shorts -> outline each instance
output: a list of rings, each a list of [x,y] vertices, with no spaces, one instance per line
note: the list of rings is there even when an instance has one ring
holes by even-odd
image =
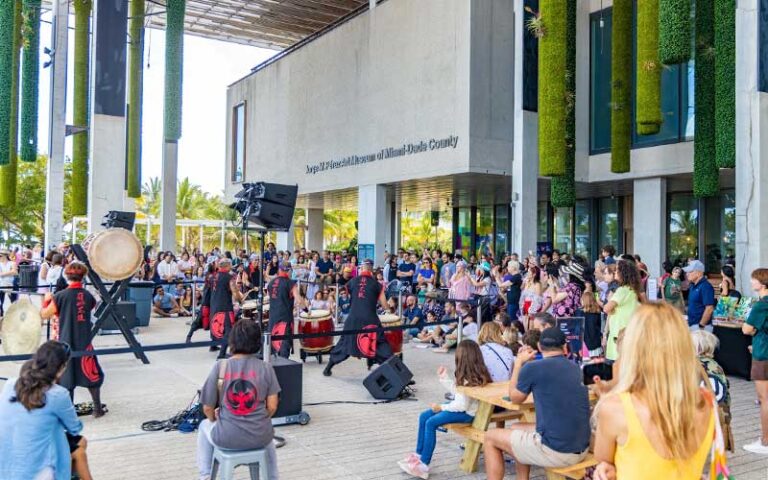
[[[547,468],[560,468],[574,465],[582,461],[588,455],[588,449],[581,453],[564,453],[558,452],[548,447],[542,443],[540,434],[534,431],[521,429],[512,429],[510,436],[512,451],[513,455],[520,464],[536,466]]]
[[[70,453],[74,453],[79,447],[78,445],[80,441],[84,438],[80,435],[72,435],[66,432],[66,436],[69,447]]]
[[[768,361],[764,361],[758,360],[753,359],[751,369],[751,381],[768,381]]]

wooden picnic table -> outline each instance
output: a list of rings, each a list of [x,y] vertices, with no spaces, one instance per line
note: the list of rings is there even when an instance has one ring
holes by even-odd
[[[535,423],[535,404],[533,395],[529,395],[523,403],[515,403],[509,400],[509,381],[504,382],[494,382],[482,387],[457,387],[458,392],[479,401],[478,409],[470,428],[463,434],[467,439],[464,453],[460,465],[461,470],[468,473],[476,471],[480,449],[482,445],[482,438],[490,423],[494,408],[498,406],[510,411],[519,412],[522,416],[523,423]],[[589,399],[592,405],[598,398],[590,388]]]

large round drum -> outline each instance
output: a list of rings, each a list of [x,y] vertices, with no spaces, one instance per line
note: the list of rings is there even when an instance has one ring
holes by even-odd
[[[310,334],[331,333],[334,331],[333,318],[328,310],[314,310],[310,312],[302,312],[300,315],[300,334]],[[329,351],[333,346],[333,338],[330,336],[326,337],[319,337],[302,339],[300,341],[302,349],[308,352],[320,352]]]
[[[258,311],[258,300],[247,300],[242,302],[240,309],[244,318],[255,319],[257,315]]]
[[[103,279],[115,281],[122,280],[132,277],[141,266],[143,257],[143,248],[138,238],[130,231],[120,228],[113,228],[89,235],[81,245],[88,256],[89,262],[94,271]]]
[[[403,336],[403,330],[398,329],[396,330],[385,331],[385,337],[391,348],[394,354],[402,354]],[[383,327],[402,326],[402,319],[397,315],[391,314],[378,315]]]

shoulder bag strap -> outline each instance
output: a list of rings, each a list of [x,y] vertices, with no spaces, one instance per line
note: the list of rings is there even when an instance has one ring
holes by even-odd
[[[510,369],[502,358],[496,350],[492,348],[490,344],[486,344],[486,345],[497,357],[508,372],[510,371]]]
[[[227,364],[227,360],[223,359],[218,363],[219,369],[217,383],[218,399],[217,406],[221,406],[223,398],[223,387],[225,375]]]

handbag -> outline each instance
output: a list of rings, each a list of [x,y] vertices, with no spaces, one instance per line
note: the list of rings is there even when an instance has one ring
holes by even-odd
[[[735,477],[731,474],[727,463],[725,443],[724,437],[718,413],[718,407],[717,402],[714,396],[711,392],[706,391],[705,395],[711,402],[713,408],[714,424],[714,437],[711,449],[710,480],[734,480]]]

